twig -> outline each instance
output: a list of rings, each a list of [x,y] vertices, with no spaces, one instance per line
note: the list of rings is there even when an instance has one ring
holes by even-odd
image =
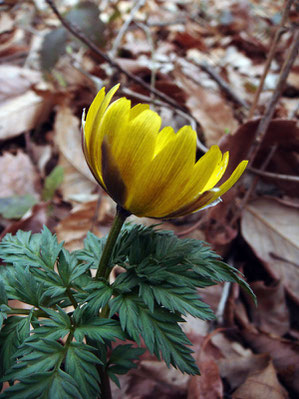
[[[139,27],[144,30],[146,36],[151,48],[151,75],[150,84],[151,88],[154,88],[156,83],[156,75],[157,69],[155,63],[154,54],[155,50],[154,41],[151,32],[150,28],[146,25],[140,22],[140,23],[135,22],[135,24]],[[151,98],[153,102],[153,93],[151,93]]]
[[[295,0],[286,0],[286,4],[280,24],[273,38],[267,58],[263,74],[260,81],[259,86],[255,94],[248,116],[248,121],[252,118],[255,112],[259,98],[264,86],[264,82],[267,74],[269,70],[276,51],[277,46],[279,39],[281,35],[284,31],[284,26],[287,20],[289,15],[290,9],[294,1]]]
[[[242,212],[250,198],[254,190],[255,189],[259,179],[259,176],[256,176],[253,180],[242,201],[238,209],[235,213],[231,221],[231,225],[234,225],[235,223],[239,218]],[[262,172],[267,167],[275,152],[277,148],[277,143],[270,148],[270,151],[267,157],[263,163],[261,167]]]
[[[120,43],[124,35],[138,10],[145,4],[145,0],[136,0],[134,4],[128,17],[120,29],[116,37],[109,55],[112,57],[114,57],[120,45]]]
[[[299,29],[296,29],[294,35],[293,42],[290,48],[283,66],[281,71],[277,85],[275,90],[269,103],[267,107],[264,115],[261,119],[256,132],[255,139],[253,143],[248,152],[247,156],[250,161],[250,166],[252,165],[255,158],[260,148],[262,142],[270,123],[274,113],[275,109],[284,87],[288,76],[292,66],[296,58],[298,52],[299,44]]]
[[[151,100],[151,98],[142,94],[134,92],[131,90],[127,88],[122,88],[122,92],[127,95],[131,97],[136,98],[141,101],[142,101],[149,103],[151,102],[155,105],[159,106],[163,105],[159,100]],[[201,129],[194,117],[190,114],[183,111],[179,109],[176,109],[176,113],[181,116],[188,120],[191,126],[195,131],[199,132]],[[204,153],[208,151],[208,149],[199,139],[197,135],[197,148],[204,152]],[[164,104],[170,108],[174,108],[168,104]]]
[[[197,65],[210,76],[213,78],[220,87],[233,101],[239,105],[240,105],[245,108],[249,108],[248,104],[233,91],[228,84],[215,70],[212,66],[208,65],[205,61],[204,63],[198,63]]]
[[[166,103],[170,105],[176,110],[178,109],[191,116],[187,111],[170,97],[155,88],[153,88],[137,76],[126,70],[100,49],[83,34],[79,28],[63,18],[52,0],[46,0],[47,3],[51,8],[64,27],[83,43],[91,50],[97,55],[101,57],[113,67],[144,88],[150,92],[154,94]]]
[[[249,171],[261,176],[267,177],[275,179],[283,180],[293,182],[299,182],[299,177],[297,176],[282,174],[278,173],[274,173],[260,170],[252,167],[248,168]]]
[[[225,308],[229,295],[231,286],[231,282],[225,282],[223,286],[223,288],[221,296],[216,313],[216,318],[218,322],[218,324],[223,324],[224,318],[224,314]]]

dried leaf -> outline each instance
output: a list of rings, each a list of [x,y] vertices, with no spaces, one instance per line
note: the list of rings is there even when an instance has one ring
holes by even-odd
[[[242,216],[241,224],[242,234],[244,238],[275,280],[281,280],[288,292],[295,300],[299,301],[299,267],[298,263],[299,253],[298,239],[299,235],[299,214],[297,209],[283,205],[277,201],[266,198],[262,198],[247,205]]]
[[[22,217],[32,206],[36,204],[37,200],[31,195],[24,195],[22,196],[14,196],[10,197],[0,198],[0,213],[4,218],[9,219],[18,219]]]
[[[294,342],[256,330],[249,325],[240,331],[243,337],[250,345],[255,352],[260,353],[267,353],[271,355],[275,367],[279,374],[279,376],[285,385],[289,387],[297,393],[299,393],[299,346],[298,342]]]
[[[36,185],[38,178],[38,176],[30,160],[29,156],[20,151],[19,150],[15,156],[9,153],[4,153],[4,155],[0,157],[0,168],[1,172],[0,177],[0,187],[1,197],[8,197],[18,195],[32,194],[34,197],[38,197],[38,194],[36,190]]]
[[[50,72],[55,65],[59,59],[65,52],[66,46],[67,34],[66,29],[62,27],[51,31],[45,35],[40,53],[40,64],[42,70]]]
[[[67,160],[68,160],[75,169],[86,177],[92,182],[96,182],[90,171],[88,167],[83,154],[81,140],[80,123],[79,119],[75,116],[70,108],[66,106],[61,106],[63,107],[58,108],[55,121],[55,140],[57,144],[59,149]]]
[[[233,393],[232,398],[235,399],[264,399],[268,397],[272,399],[287,399],[288,395],[286,391],[283,387],[278,380],[275,370],[271,361],[270,360],[268,364],[262,371],[257,371],[251,374],[241,386]]]
[[[285,335],[290,330],[290,313],[286,302],[285,291],[282,281],[278,281],[272,285],[266,286],[264,282],[258,281],[250,284],[257,298],[258,306],[254,306],[250,300],[247,305],[250,306],[250,313],[252,321],[257,328],[266,332],[281,336]]]
[[[14,137],[24,132],[32,129],[47,119],[52,108],[53,102],[52,95],[38,96],[33,90],[28,90],[27,92],[19,96],[10,99],[0,106],[0,140],[3,140]]]

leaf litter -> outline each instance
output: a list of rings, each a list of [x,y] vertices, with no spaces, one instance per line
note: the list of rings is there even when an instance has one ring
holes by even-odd
[[[130,13],[135,1],[73,1],[56,3],[69,22],[77,24],[85,35],[126,70],[175,100],[177,107],[167,104],[145,87],[128,78],[72,36],[53,15],[45,2],[18,1],[1,4],[0,27],[0,167],[0,220],[1,236],[19,229],[39,231],[45,223],[71,249],[81,248],[88,229],[101,236],[108,232],[113,216],[114,203],[98,188],[86,165],[81,152],[80,123],[83,108],[87,108],[99,87],[121,81],[123,93],[135,103],[148,101],[163,117],[163,123],[177,129],[189,123],[198,131],[198,157],[212,144],[219,144],[223,151],[230,150],[229,173],[255,144],[255,133],[276,87],[280,71],[294,36],[295,7],[292,8],[277,45],[253,119],[247,118],[264,69],[273,37],[279,28],[284,2],[267,0],[209,1],[150,0],[140,5],[135,14]],[[239,186],[225,195],[221,204],[204,212],[164,223],[159,228],[172,228],[180,237],[198,237],[207,240],[227,260],[244,272],[258,298],[259,304],[256,308],[238,288],[217,286],[199,292],[217,312],[218,318],[214,323],[187,321],[184,327],[195,347],[195,355],[203,376],[190,378],[168,369],[146,352],[141,359],[138,369],[121,378],[122,388],[113,387],[114,398],[191,398],[212,399],[224,397],[248,399],[298,397],[298,281],[298,177],[299,165],[298,92],[299,72],[297,59],[291,70],[255,158]],[[244,204],[244,198],[251,189],[251,194]],[[127,20],[127,27],[119,34]]]

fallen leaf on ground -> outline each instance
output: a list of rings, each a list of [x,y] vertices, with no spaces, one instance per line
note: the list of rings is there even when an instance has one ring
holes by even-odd
[[[254,351],[258,353],[266,353],[270,354],[274,365],[283,383],[287,386],[291,388],[294,392],[299,393],[299,346],[298,342],[295,342],[257,330],[249,325],[244,328],[241,331],[242,336]]]
[[[282,281],[278,281],[268,286],[262,281],[255,282],[252,282],[250,285],[257,298],[258,306],[255,306],[249,299],[248,304],[250,311],[249,311],[253,324],[261,330],[276,335],[282,336],[288,332],[290,328],[290,313],[286,301],[284,286]]]
[[[0,158],[0,168],[1,172],[0,177],[0,194],[2,198],[9,197],[17,195],[21,195],[32,194],[36,198],[38,198],[38,193],[36,189],[39,178],[31,161],[28,155],[19,150],[15,156],[7,152],[2,156]]]
[[[71,251],[83,248],[83,241],[88,231],[91,230],[96,235],[100,237],[104,236],[109,232],[112,219],[111,201],[106,197],[102,196],[98,210],[97,208],[97,201],[88,202],[80,204],[73,208],[69,215],[58,224],[55,229],[57,234],[58,240],[65,242],[65,248]]]
[[[288,394],[279,381],[277,377],[276,372],[274,368],[271,359],[267,366],[262,370],[257,371],[251,374],[241,386],[233,393],[232,398],[235,399],[263,399],[267,398],[276,399],[288,399]]]
[[[66,106],[61,106],[57,110],[55,122],[55,141],[59,149],[63,155],[71,164],[76,170],[82,174],[92,182],[95,183],[95,180],[90,171],[88,167],[83,154],[82,145],[82,140],[80,128],[80,123],[79,119],[75,116],[70,108]]]
[[[238,124],[233,115],[232,109],[228,104],[227,100],[223,98],[219,92],[207,89],[193,82],[180,74],[178,78],[181,76],[181,82],[187,94],[187,99],[186,104],[195,118],[196,118],[203,128],[206,140],[206,143],[208,147],[213,144],[217,144],[221,137],[225,135],[228,132],[234,132],[237,128]]]
[[[209,334],[208,336],[201,340],[201,345],[197,355],[197,364],[200,370],[201,376],[192,376],[189,381],[188,390],[188,399],[223,399],[223,384],[221,379],[217,360],[222,357],[221,352],[211,341]],[[194,340],[192,340],[192,341],[194,345]]]
[[[37,71],[26,68],[8,64],[0,65],[0,103],[7,100],[12,97],[18,96],[24,93],[28,90],[35,84],[39,83],[42,78],[41,72]]]
[[[280,279],[290,295],[299,303],[299,269],[298,265],[299,251],[298,239],[299,235],[299,214],[297,209],[283,205],[274,199],[262,198],[248,204],[244,210],[241,221],[241,229],[243,237],[263,264],[268,272],[276,281]]]
[[[3,140],[14,137],[24,132],[29,131],[49,118],[48,117],[53,105],[53,99],[51,94],[47,94],[43,96],[36,94],[33,90],[28,90],[26,93],[12,98],[4,103],[0,105],[0,140]]]

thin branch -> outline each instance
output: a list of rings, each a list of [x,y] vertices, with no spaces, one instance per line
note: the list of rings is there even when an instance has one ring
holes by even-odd
[[[297,176],[282,174],[278,173],[274,173],[260,170],[252,167],[251,167],[247,169],[249,170],[249,171],[261,176],[267,177],[275,179],[293,182],[299,183],[299,177]]]
[[[135,15],[141,7],[145,4],[145,0],[136,0],[134,4],[128,17],[120,29],[116,37],[109,55],[113,58],[115,56],[120,45],[120,43],[122,39],[130,24],[134,18]]]
[[[299,46],[299,30],[298,27],[295,31],[292,44],[290,48],[280,74],[278,82],[275,90],[269,103],[267,107],[264,115],[261,119],[256,132],[255,140],[252,145],[248,152],[247,156],[250,161],[250,166],[252,165],[255,158],[259,150],[264,137],[274,114],[276,106],[284,88],[286,81],[292,66],[296,58],[298,52]]]
[[[275,55],[278,42],[281,35],[285,30],[284,26],[287,20],[289,15],[290,9],[294,1],[295,0],[286,0],[286,3],[280,24],[273,38],[267,58],[262,77],[260,81],[259,86],[256,92],[249,112],[248,119],[249,121],[253,117],[258,103],[259,98],[264,86],[264,82],[271,65],[273,59]]]
[[[153,88],[137,76],[126,70],[105,53],[101,50],[91,41],[83,34],[79,28],[68,21],[65,20],[58,10],[56,6],[52,0],[45,0],[65,28],[83,43],[91,50],[97,55],[102,58],[112,66],[132,80],[150,92],[154,94],[166,103],[170,105],[176,109],[178,109],[191,116],[187,111],[170,97],[155,88]]]
[[[239,218],[242,212],[250,198],[253,192],[257,185],[260,176],[256,176],[251,183],[251,184],[244,197],[238,209],[235,213],[232,219],[231,224],[232,225],[236,224],[235,223]],[[261,167],[262,172],[267,167],[275,152],[277,148],[277,143],[270,148],[270,151],[263,163]]]
[[[245,100],[244,100],[237,95],[230,87],[226,81],[217,73],[213,67],[204,62],[205,63],[198,63],[197,65],[211,77],[213,78],[220,87],[228,96],[230,98],[236,103],[247,109],[249,107]]]

